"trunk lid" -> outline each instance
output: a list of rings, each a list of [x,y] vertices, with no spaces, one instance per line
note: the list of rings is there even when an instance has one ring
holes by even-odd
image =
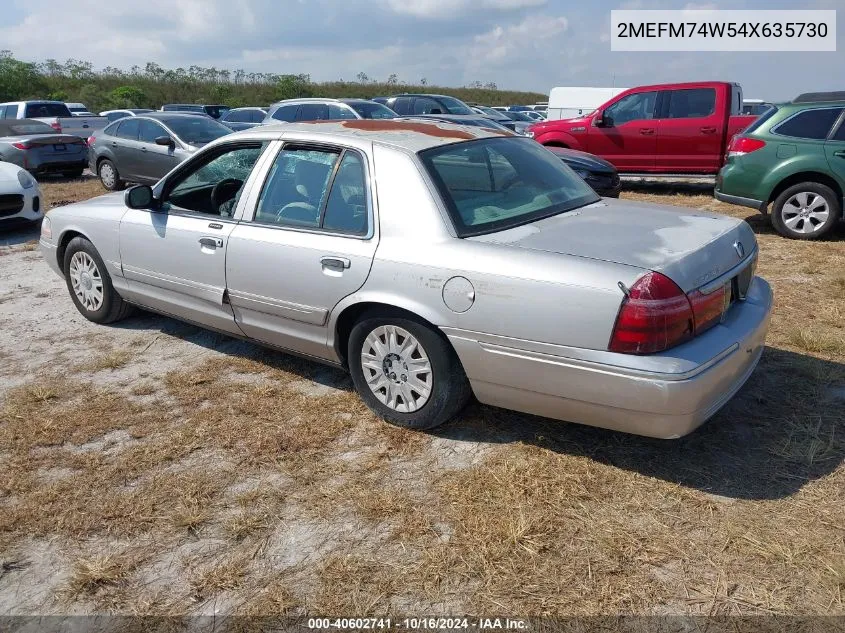
[[[662,273],[671,279],[686,293],[699,288],[735,267],[756,249],[756,238],[747,223],[730,217],[690,209],[624,200],[603,199],[588,206],[507,230],[468,239],[506,244],[517,247],[584,257],[633,266]]]

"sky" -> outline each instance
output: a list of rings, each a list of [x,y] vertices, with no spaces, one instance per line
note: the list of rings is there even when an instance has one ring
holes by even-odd
[[[696,2],[664,0],[149,0],[129,2],[118,0],[75,0],[69,3],[4,0],[0,18],[0,48],[10,49],[17,58],[35,61],[72,58],[91,61],[96,68],[111,66],[126,68],[152,61],[168,69],[193,65],[284,74],[308,73],[314,81],[353,79],[361,72],[383,81],[394,72],[404,82],[415,83],[425,77],[430,85],[461,86],[477,81],[495,82],[500,89],[529,90],[547,94],[553,86],[633,86],[674,81],[727,80],[741,82],[746,97],[783,101],[805,91],[845,90],[845,0],[803,0],[803,8],[837,9],[837,52],[816,53],[638,53],[610,52],[610,9],[681,9],[686,8],[795,9],[795,0],[709,0]]]

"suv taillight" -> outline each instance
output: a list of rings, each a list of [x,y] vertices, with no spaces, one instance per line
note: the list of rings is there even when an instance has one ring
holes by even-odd
[[[692,308],[686,294],[670,279],[658,272],[648,272],[633,284],[623,302],[618,315],[609,346],[609,351],[634,354],[644,354],[662,351],[691,339],[694,334],[694,317]]]
[[[59,121],[55,121],[49,125],[56,131],[60,133],[62,132],[62,127]]]
[[[757,139],[739,136],[732,137],[727,153],[729,157],[740,156],[753,152],[762,148],[766,145],[765,141]]]

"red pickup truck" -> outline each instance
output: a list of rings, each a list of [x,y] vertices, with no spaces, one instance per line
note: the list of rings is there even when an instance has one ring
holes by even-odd
[[[754,115],[741,115],[742,91],[738,84],[723,82],[698,82],[645,86],[629,89],[606,102],[589,115],[572,119],[545,121],[528,128],[535,140],[546,146],[566,147],[589,152],[610,161],[622,173],[663,173],[716,174],[723,164],[727,145],[732,136],[746,127],[758,117]]]

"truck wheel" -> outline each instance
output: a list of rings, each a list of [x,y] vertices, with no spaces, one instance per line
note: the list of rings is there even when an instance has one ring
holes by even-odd
[[[775,229],[782,235],[789,238],[810,240],[820,238],[829,233],[841,216],[841,208],[839,200],[834,191],[827,186],[816,182],[803,182],[787,188],[775,199],[772,212],[772,221]]]
[[[112,191],[119,191],[125,189],[125,183],[120,179],[120,175],[112,160],[106,159],[99,163],[98,172],[101,182],[106,189]]]

